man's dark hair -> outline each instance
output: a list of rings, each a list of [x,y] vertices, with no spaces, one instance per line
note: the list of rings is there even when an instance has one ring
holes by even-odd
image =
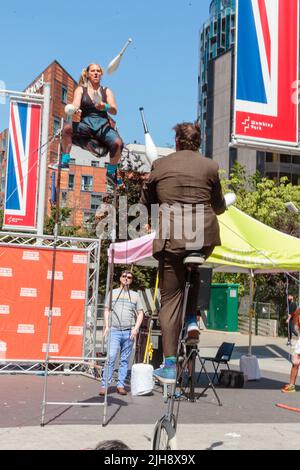
[[[123,442],[119,440],[105,440],[107,441],[102,441],[97,444],[94,450],[130,450],[130,448]]]
[[[177,147],[181,150],[187,150],[198,151],[200,147],[202,139],[201,138],[201,129],[198,123],[185,122],[177,125],[172,129],[176,132],[176,141]]]

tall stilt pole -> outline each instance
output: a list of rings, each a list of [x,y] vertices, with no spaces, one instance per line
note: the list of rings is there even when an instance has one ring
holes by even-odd
[[[62,131],[64,122],[63,118],[61,121],[61,128],[59,148],[58,153],[59,153],[58,164],[58,173],[56,191],[55,223],[54,228],[54,243],[53,248],[52,267],[52,271],[50,293],[50,300],[48,322],[48,331],[46,351],[45,366],[45,377],[43,397],[42,408],[41,426],[44,426],[45,420],[46,403],[48,380],[49,363],[52,321],[53,316],[54,296],[56,262],[58,241],[60,221],[60,197],[61,175],[61,161],[62,157],[61,146]]]
[[[113,227],[111,235],[111,248],[108,261],[107,287],[108,297],[109,323],[108,321],[109,331],[107,341],[107,357],[105,367],[105,375],[106,379],[105,388],[104,407],[103,422],[103,426],[107,425],[106,424],[107,412],[107,407],[108,381],[108,362],[110,354],[111,334],[112,309],[113,295],[114,268],[115,266],[115,246],[117,235],[116,227],[117,219],[117,175],[115,175],[115,183],[113,197],[113,206],[114,210],[113,221]]]

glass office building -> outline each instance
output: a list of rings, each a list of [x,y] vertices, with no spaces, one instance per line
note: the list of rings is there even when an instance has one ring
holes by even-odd
[[[199,75],[198,79],[199,87],[198,117],[202,127],[203,143],[202,151],[205,153],[206,139],[206,126],[208,102],[209,70],[209,65],[211,60],[215,59],[231,49],[235,41],[235,14],[236,0],[212,0],[209,13],[209,20],[203,26],[200,32],[200,60]]]

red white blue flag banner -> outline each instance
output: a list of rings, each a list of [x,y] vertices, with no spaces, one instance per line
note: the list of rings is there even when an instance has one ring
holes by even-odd
[[[237,0],[237,28],[236,51],[234,125],[234,137],[252,141],[260,141],[295,146],[298,142],[298,82],[299,18],[299,0]]]
[[[6,186],[4,212],[4,221],[3,228],[16,230],[17,229],[32,231],[36,231],[37,196],[38,190],[38,177],[40,149],[41,123],[42,108],[40,104],[26,103],[20,101],[12,100],[10,106],[9,141],[6,174]]]

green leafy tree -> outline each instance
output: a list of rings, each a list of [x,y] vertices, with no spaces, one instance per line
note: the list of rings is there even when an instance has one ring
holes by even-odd
[[[59,209],[59,224],[60,226],[59,235],[63,237],[74,237],[82,235],[82,228],[79,226],[72,226],[68,225],[68,221],[72,211],[72,209],[67,207],[63,207]],[[51,209],[50,215],[47,215],[45,219],[44,232],[47,235],[53,235],[54,231],[56,215],[56,209],[54,205]]]
[[[223,178],[222,183],[224,192],[234,191],[237,197],[236,207],[261,222],[278,230],[296,237],[300,236],[299,215],[287,210],[285,203],[292,201],[300,211],[300,187],[292,185],[286,177],[281,178],[279,185],[276,181],[267,178],[263,178],[257,173],[248,177],[244,167],[236,163],[233,168],[229,179]],[[273,275],[256,275],[256,280],[255,301],[271,303],[275,305],[279,310],[281,314],[280,320],[281,332],[284,333],[286,326],[285,322],[286,316],[286,280],[285,275],[281,274]],[[241,296],[249,293],[249,281],[248,276],[237,274],[230,275],[226,274],[218,274],[214,275],[214,282],[236,282],[241,285],[240,292]],[[298,290],[297,284],[292,278],[290,281],[290,293],[297,294]]]
[[[121,173],[122,185],[118,188],[117,209],[117,237],[119,232],[119,225],[121,222],[129,224],[131,220],[139,215],[139,213],[129,219],[127,213],[122,213],[119,209],[119,196],[126,196],[127,200],[128,212],[132,206],[139,203],[141,192],[143,182],[141,178],[141,174],[133,168],[127,168],[127,170]],[[134,276],[134,280],[132,286],[133,289],[142,289],[154,287],[157,273],[157,269],[135,265],[131,266],[115,265],[114,274],[114,287],[118,286],[121,272],[125,269],[131,270]],[[106,290],[106,284],[108,264],[108,258],[107,254],[111,241],[112,240],[102,240],[101,249],[100,278],[100,283],[99,290],[102,298],[102,300]],[[96,225],[94,228],[94,235],[96,235]],[[125,240],[118,239],[116,240],[121,242]],[[111,203],[113,200],[113,195],[111,195]]]

